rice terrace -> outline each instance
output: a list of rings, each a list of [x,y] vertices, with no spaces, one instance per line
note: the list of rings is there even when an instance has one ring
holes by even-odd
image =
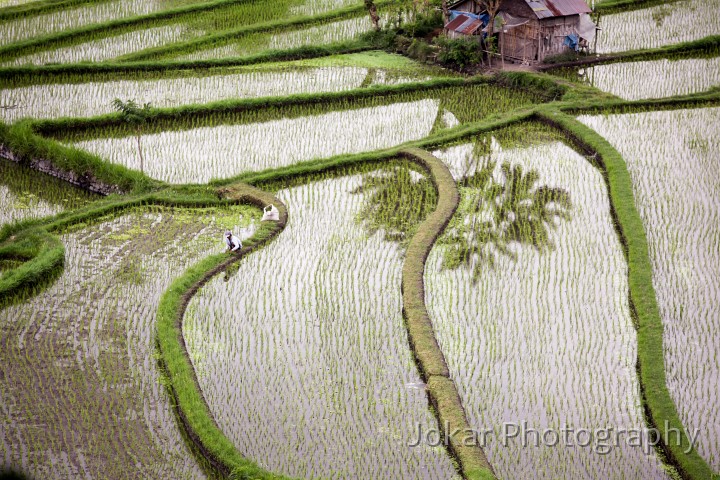
[[[466,479],[720,479],[720,0],[0,0],[0,479]]]

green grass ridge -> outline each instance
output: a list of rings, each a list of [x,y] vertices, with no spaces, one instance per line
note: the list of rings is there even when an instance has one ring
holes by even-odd
[[[111,61],[99,63],[84,63],[41,65],[28,65],[8,67],[0,67],[0,79],[6,80],[14,86],[37,84],[38,76],[47,82],[59,77],[65,83],[64,77],[69,76],[81,77],[85,81],[93,81],[95,76],[114,74],[137,74],[145,72],[160,72],[192,70],[205,70],[254,65],[263,63],[309,59],[344,54],[355,53],[370,50],[374,48],[371,44],[360,40],[347,41],[315,46],[311,45],[294,48],[269,50],[253,55],[241,57],[227,57],[218,59],[198,60],[163,60],[128,62]]]
[[[679,0],[602,0],[595,5],[595,12],[603,14],[608,14],[624,12],[647,8],[658,5],[670,4],[681,1]]]
[[[551,71],[560,68],[630,62],[636,62],[660,59],[679,60],[687,58],[703,58],[720,55],[720,35],[711,35],[700,39],[647,49],[631,50],[623,52],[593,55],[589,55],[574,61],[567,62],[542,64],[537,67],[541,71]]]
[[[176,401],[178,412],[191,440],[203,454],[219,471],[233,479],[281,479],[285,477],[268,472],[258,467],[256,463],[242,456],[216,424],[199,387],[182,335],[182,320],[186,306],[190,299],[209,279],[246,255],[266,244],[284,228],[287,220],[287,210],[280,200],[271,195],[248,186],[235,185],[225,191],[237,201],[246,201],[262,207],[270,203],[276,204],[280,212],[280,222],[267,222],[249,239],[245,241],[240,255],[220,254],[210,256],[185,271],[182,276],[176,279],[162,296],[158,310],[157,342],[161,353],[161,360],[170,380],[170,389]]]
[[[138,15],[115,19],[104,22],[91,24],[35,37],[1,46],[0,47],[0,61],[8,61],[25,55],[73,45],[116,35],[145,27],[150,27],[180,18],[203,12],[229,7],[245,2],[249,0],[214,0],[207,2],[187,5],[142,15]]]
[[[10,20],[20,18],[34,16],[68,8],[72,8],[78,6],[89,3],[100,3],[107,0],[37,0],[28,3],[4,7],[0,7],[0,21]]]
[[[50,139],[44,138],[34,132],[32,122],[28,121],[21,121],[8,126],[0,122],[0,147],[4,147],[11,151],[15,157],[19,159],[19,163],[34,167],[36,162],[41,161],[49,162],[57,173],[63,174],[76,178],[79,186],[86,186],[97,181],[109,190],[115,188],[121,192],[136,192],[148,191],[161,185],[161,183],[148,177],[139,171],[131,170],[123,166],[109,163],[97,156],[76,148],[66,146]]]
[[[539,118],[561,130],[581,149],[594,156],[594,160],[599,164],[606,179],[616,229],[625,252],[628,267],[629,293],[632,314],[637,325],[638,351],[638,369],[644,405],[652,427],[658,428],[662,435],[662,447],[671,464],[676,467],[683,478],[699,479],[713,479],[713,471],[704,459],[694,449],[686,453],[690,443],[666,384],[664,351],[663,346],[663,327],[652,282],[652,271],[644,226],[635,205],[632,182],[624,159],[610,143],[597,133],[574,118],[556,110],[540,110]],[[681,432],[679,445],[672,444],[666,436],[665,421],[670,428],[676,428]]]
[[[218,47],[229,43],[233,40],[255,33],[278,32],[327,23],[338,20],[360,16],[364,15],[365,7],[361,4],[341,8],[313,16],[300,16],[243,26],[233,30],[229,30],[163,46],[151,48],[119,57],[118,61],[132,61],[161,59],[165,57],[191,53],[199,50]],[[390,1],[379,1],[375,3],[379,6],[387,5]]]
[[[460,197],[457,185],[446,165],[428,152],[417,148],[407,148],[401,151],[401,155],[419,165],[427,171],[438,193],[437,207],[418,227],[407,248],[402,271],[402,290],[403,312],[411,347],[423,379],[427,383],[430,400],[437,412],[440,429],[449,437],[449,449],[457,460],[464,478],[470,480],[496,478],[491,466],[479,445],[467,445],[462,441],[472,430],[469,424],[456,387],[452,380],[443,354],[436,337],[425,303],[424,272],[427,258],[436,240],[442,233],[458,207]]]

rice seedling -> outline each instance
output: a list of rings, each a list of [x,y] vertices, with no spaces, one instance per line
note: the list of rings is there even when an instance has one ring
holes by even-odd
[[[355,153],[388,147],[424,137],[430,132],[438,110],[438,101],[431,99],[408,102],[294,119],[284,119],[249,125],[206,127],[185,131],[170,131],[141,137],[147,151],[146,172],[150,177],[173,183],[204,183],[213,178],[227,178],[248,170],[258,170],[287,165],[316,158],[325,158],[344,153]],[[75,145],[116,163],[120,163],[132,168],[138,168],[134,139],[128,137],[83,141]]]
[[[60,62],[87,60],[94,58],[82,58],[76,50],[98,45],[118,56],[126,56],[135,51],[181,41],[185,41],[219,31],[234,30],[241,26],[283,19],[292,0],[282,0],[269,4],[254,0],[247,2],[221,3],[206,2],[190,8],[170,9],[145,15],[122,18],[116,18],[104,23],[96,23],[64,30],[50,34],[38,41],[29,40],[0,48],[3,58],[14,59],[16,64],[32,63],[61,55]],[[143,48],[131,48],[133,39],[144,38],[149,40],[158,38],[159,32],[165,33],[163,41],[140,46]],[[181,36],[169,36],[168,32],[181,31]],[[119,49],[117,39],[126,44],[124,50]],[[112,58],[108,52],[100,58]],[[20,54],[26,56],[17,58]],[[107,42],[100,41],[114,39]]]
[[[584,116],[579,119],[605,137],[621,153],[627,164],[634,187],[635,202],[647,234],[654,286],[664,328],[664,353],[667,385],[684,426],[688,432],[699,431],[697,451],[716,471],[720,471],[720,395],[720,360],[716,353],[720,344],[720,253],[720,169],[718,164],[720,108],[601,116]]]
[[[23,303],[0,310],[0,327],[4,337],[0,351],[0,406],[3,418],[0,442],[4,447],[2,465],[15,467],[35,478],[205,478],[205,473],[183,440],[154,354],[155,316],[160,295],[183,270],[211,252],[223,251],[222,231],[229,227],[246,236],[259,216],[259,209],[246,207],[223,209],[174,209],[152,207],[61,234],[66,252],[65,271],[51,287]]]
[[[37,0],[0,0],[0,8],[5,7],[13,6],[17,5],[21,5],[26,3],[30,3]]]
[[[184,39],[190,34],[187,27],[181,24],[175,24],[134,31],[74,45],[53,50],[45,51],[21,57],[9,62],[4,62],[4,66],[15,65],[34,64],[38,65],[58,63],[97,62],[107,60],[140,50]]]
[[[295,48],[307,45],[313,45],[326,44],[353,39],[359,34],[369,31],[372,25],[367,16],[363,15],[357,17],[317,26],[279,33],[261,33],[248,35],[225,45],[180,56],[177,59],[190,60],[198,60],[250,55],[271,49],[282,49]]]
[[[281,96],[297,93],[336,92],[360,87],[365,83],[369,73],[366,68],[345,67],[294,68],[290,65],[272,70],[243,69],[236,73],[195,77],[165,78],[151,78],[140,80],[126,80],[83,83],[58,83],[46,85],[30,86],[4,90],[2,94],[2,101],[17,106],[12,109],[0,110],[0,117],[3,121],[10,122],[23,117],[38,118],[57,118],[65,116],[91,116],[112,112],[111,102],[115,98],[141,99],[157,107],[169,107],[195,103],[207,103],[231,98]],[[413,80],[408,76],[399,77],[376,71],[372,83],[389,82],[397,83]],[[47,104],[47,98],[62,100]]]
[[[37,36],[48,34],[89,24],[105,22],[113,19],[146,14],[165,9],[190,3],[199,3],[199,0],[184,1],[180,0],[113,0],[81,5],[76,7],[45,14],[0,22],[0,29],[4,33],[0,38],[0,45],[6,44]]]
[[[219,426],[243,454],[274,472],[305,478],[455,478],[455,471],[443,447],[426,444],[410,447],[419,425],[430,429],[435,423],[408,347],[401,311],[400,279],[403,254],[396,244],[385,241],[381,232],[368,236],[355,220],[362,207],[364,194],[357,192],[363,176],[316,179],[315,183],[283,189],[277,195],[288,207],[291,216],[285,231],[271,244],[239,262],[237,270],[209,282],[191,301],[184,322],[184,335],[203,393]]]
[[[602,30],[599,34],[597,46],[597,53],[608,53],[647,48],[653,48],[698,39],[717,34],[720,23],[717,13],[720,6],[720,0],[684,0],[642,9],[608,15],[601,18],[600,23]]]
[[[55,179],[47,175],[30,170],[0,158],[0,225],[27,218],[38,218],[56,214],[62,211],[77,208],[98,198],[82,190],[71,187],[66,183]]]
[[[702,92],[720,83],[720,57],[701,59],[657,60],[641,62],[616,63],[612,64],[592,66],[579,71],[581,78],[597,88],[611,93],[627,100],[632,100],[667,97]],[[647,78],[652,78],[651,83]]]
[[[653,450],[619,444],[598,454],[597,446],[609,442],[595,438],[582,447],[574,440],[564,443],[562,429],[645,429],[636,369],[636,336],[628,304],[627,266],[612,222],[605,184],[600,173],[585,159],[560,141],[505,149],[502,141],[490,136],[433,153],[448,162],[461,187],[461,202],[446,236],[434,247],[425,269],[426,299],[433,325],[472,427],[490,430],[484,450],[500,478],[668,478]],[[503,425],[523,425],[542,433],[548,428],[558,433],[558,443],[528,434],[509,439]],[[485,253],[468,249],[469,258],[456,258],[459,232],[463,242],[472,240],[491,248]],[[529,211],[534,212],[518,225],[520,236],[500,234]],[[547,219],[538,226],[533,218],[542,213]],[[546,212],[535,212],[533,204],[541,206]]]
[[[390,147],[427,136],[432,130],[449,126],[442,123],[448,109],[461,122],[473,121],[509,107],[530,101],[530,96],[519,92],[511,95],[504,89],[488,85],[463,88],[404,93],[386,98],[380,97],[327,104],[256,110],[238,113],[222,113],[202,118],[188,118],[147,126],[152,132],[142,136],[142,145],[148,145],[147,174],[152,177],[173,183],[205,182],[213,178],[227,178],[249,170],[261,170],[334,155],[365,152]],[[132,133],[122,126],[95,130],[79,131],[61,139],[109,160],[133,168],[139,168],[138,158],[132,155],[135,139],[124,136]],[[96,138],[111,134],[112,138]]]
[[[313,16],[333,10],[361,3],[357,0],[305,0],[304,2],[295,4],[290,7],[291,14],[296,15],[304,15]]]

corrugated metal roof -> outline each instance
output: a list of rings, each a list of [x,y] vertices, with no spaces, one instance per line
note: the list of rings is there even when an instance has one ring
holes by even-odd
[[[539,19],[547,18],[582,14],[591,12],[590,8],[584,0],[526,0],[527,3]]]
[[[467,35],[471,35],[477,31],[482,25],[480,21],[465,15],[459,15],[447,24],[446,28],[453,31]]]

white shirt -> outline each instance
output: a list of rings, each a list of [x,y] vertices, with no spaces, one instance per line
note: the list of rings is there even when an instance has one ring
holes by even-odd
[[[228,246],[229,248],[231,245],[231,241],[232,239],[232,244],[234,244],[234,248],[231,248],[231,251],[236,251],[243,247],[241,242],[236,236],[232,235],[229,239],[226,235],[225,239]]]

